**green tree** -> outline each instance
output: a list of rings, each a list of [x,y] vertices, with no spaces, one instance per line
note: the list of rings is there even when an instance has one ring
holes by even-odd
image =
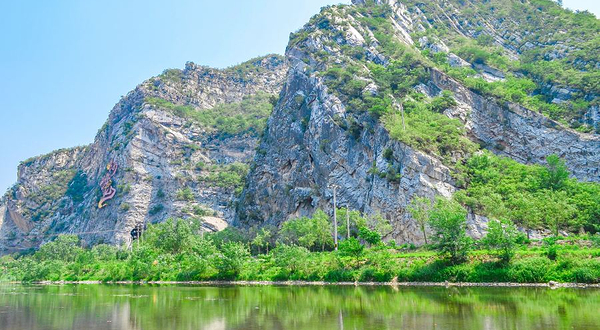
[[[263,227],[260,230],[252,241],[252,245],[256,246],[258,250],[259,255],[260,254],[261,248],[266,247],[266,254],[270,253],[269,252],[269,244],[272,237],[273,236],[271,231]]]
[[[565,230],[574,225],[573,216],[576,210],[569,202],[568,197],[565,191],[547,191],[546,198],[541,206],[544,221],[552,230],[557,237],[559,234],[560,230]]]
[[[321,210],[317,210],[313,215],[311,220],[312,224],[312,228],[314,231],[316,239],[315,243],[321,246],[321,250],[324,251],[326,246],[333,246],[333,227],[329,217]]]
[[[349,210],[346,208],[339,208],[337,211],[338,223],[339,221],[338,227],[338,231],[340,236],[344,237],[348,237],[353,235],[357,233],[358,231],[357,223],[363,222],[360,212],[355,210]],[[350,235],[348,235],[348,226],[350,229]],[[349,221],[349,227],[346,222],[347,218]]]
[[[159,225],[150,225],[142,237],[147,243],[165,253],[176,254],[189,250],[195,243],[198,237],[197,233],[200,225],[198,221],[194,219],[175,219],[171,218]]]
[[[376,245],[381,242],[381,236],[377,231],[373,230],[366,226],[363,226],[359,227],[359,237],[371,245]]]
[[[325,248],[333,245],[332,224],[328,216],[321,210],[318,210],[313,214],[312,218],[303,217],[289,220],[283,223],[279,234],[280,236],[280,241],[285,244],[302,246],[308,249],[312,249],[315,246],[320,246],[323,252]]]
[[[429,223],[434,233],[432,241],[437,251],[443,255],[449,254],[452,263],[456,263],[464,261],[473,241],[466,235],[466,211],[461,205],[454,201],[438,197],[430,213],[429,219]]]
[[[74,261],[83,250],[80,246],[80,242],[78,236],[74,235],[59,235],[54,241],[46,243],[40,247],[39,251],[35,255],[38,260],[58,260],[66,262]]]
[[[507,221],[492,220],[488,222],[488,232],[482,241],[488,248],[496,250],[504,262],[509,262],[514,255],[517,245],[518,240],[521,235],[514,223]]]
[[[272,252],[274,263],[279,267],[289,274],[295,274],[301,270],[304,266],[310,254],[310,251],[304,247],[283,244],[279,244]]]
[[[358,232],[358,237],[362,239],[372,245],[375,245],[382,241],[382,238],[388,235],[392,232],[393,228],[387,219],[383,217],[378,213],[374,215],[367,218],[360,216],[355,219]]]
[[[345,240],[340,243],[339,251],[341,255],[345,256],[349,256],[354,258],[357,259],[361,257],[363,255],[364,251],[364,247],[360,242],[359,240],[353,237],[350,238]]]
[[[282,223],[281,228],[279,232],[279,240],[282,244],[293,245],[298,245],[310,249],[314,246],[317,238],[315,232],[312,231],[311,224],[311,219],[306,217],[300,217],[302,218],[291,219]]]
[[[528,238],[532,229],[539,227],[542,222],[542,210],[536,197],[530,194],[518,192],[510,196],[509,207],[510,208],[509,217],[516,223],[521,225],[525,230]]]
[[[546,158],[547,164],[544,170],[540,174],[542,186],[547,189],[551,189],[556,190],[561,189],[564,185],[569,176],[569,172],[567,166],[566,168],[565,162],[556,155],[552,154]]]
[[[245,244],[238,242],[229,242],[222,245],[220,249],[220,255],[216,259],[215,266],[219,272],[218,277],[225,279],[235,279],[239,274],[245,261],[251,256]]]
[[[390,220],[385,219],[380,213],[376,213],[375,215],[369,217],[368,219],[368,223],[371,228],[375,231],[383,238],[390,234],[393,230],[393,228],[389,221]]]
[[[222,245],[229,242],[241,242],[246,243],[249,241],[247,233],[239,228],[230,226],[223,230],[215,233],[210,234],[211,239],[215,242],[216,245],[220,247]]]
[[[408,207],[408,211],[415,220],[419,226],[423,235],[424,240],[426,245],[428,243],[427,236],[427,232],[426,228],[429,217],[429,213],[431,210],[431,202],[429,198],[416,196]]]

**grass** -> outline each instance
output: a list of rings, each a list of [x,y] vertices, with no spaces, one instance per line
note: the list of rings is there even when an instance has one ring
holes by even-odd
[[[551,260],[548,256],[549,246],[520,245],[511,261],[505,262],[493,251],[480,248],[472,251],[464,263],[452,264],[444,257],[424,246],[418,249],[381,243],[360,249],[346,250],[349,245],[342,243],[339,251],[310,251],[303,247],[278,243],[267,253],[259,253],[255,246],[250,250],[250,243],[233,231],[201,236],[196,234],[199,222],[169,220],[159,225],[150,225],[144,233],[143,240],[134,242],[132,250],[101,244],[88,249],[82,248],[76,236],[63,235],[58,237],[55,241],[44,245],[36,252],[30,255],[13,255],[0,258],[1,280],[26,282],[48,280],[83,281],[87,280],[108,281],[179,281],[222,280],[282,281],[291,280],[338,282],[347,281],[386,282],[394,280],[400,281],[437,282],[493,282],[544,283],[549,281],[587,283],[600,283],[600,247],[587,247],[586,238],[574,238],[555,245],[556,257]]]
[[[250,96],[244,97],[240,103],[219,104],[212,108],[208,109],[197,109],[188,105],[177,105],[163,99],[152,97],[147,98],[145,102],[155,107],[168,110],[174,114],[187,120],[194,122],[212,130],[215,134],[223,136],[234,136],[247,134],[251,136],[260,136],[266,127],[266,121],[272,110],[272,95],[263,92]]]

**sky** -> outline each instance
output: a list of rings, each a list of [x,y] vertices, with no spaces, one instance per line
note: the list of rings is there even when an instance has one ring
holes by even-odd
[[[300,28],[324,5],[351,2],[347,0],[254,0],[250,1],[232,0],[207,1],[201,0],[138,0],[66,1],[2,0],[0,4],[0,60],[0,194],[16,181],[16,168],[20,161],[61,148],[90,144],[108,116],[109,111],[119,99],[138,84],[168,68],[182,68],[187,61],[214,67],[227,67],[257,56],[273,53],[283,54],[290,34]],[[564,0],[562,4],[571,9],[588,10],[600,17],[600,2],[593,0]]]

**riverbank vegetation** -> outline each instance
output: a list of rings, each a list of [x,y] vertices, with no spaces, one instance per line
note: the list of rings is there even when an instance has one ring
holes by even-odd
[[[102,244],[83,249],[78,238],[72,235],[63,235],[30,254],[5,256],[0,258],[1,280],[30,282],[47,280],[147,281],[242,280],[276,281],[293,280],[338,282],[343,281],[385,282],[394,281],[506,282],[529,283],[554,281],[565,282],[600,283],[600,235],[588,235],[567,237],[552,237],[539,241],[528,240],[511,222],[492,222],[488,234],[480,240],[473,240],[465,234],[466,224],[464,209],[456,202],[439,199],[427,212],[430,244],[418,248],[412,245],[396,245],[393,241],[383,242],[381,237],[392,229],[381,217],[365,218],[355,211],[350,211],[346,219],[346,210],[338,210],[340,242],[338,251],[333,250],[332,221],[324,212],[317,212],[313,218],[302,218],[285,222],[280,229],[266,227],[244,231],[233,228],[217,233],[200,235],[200,221],[172,219],[160,224],[149,226],[140,239],[135,241],[130,248]],[[344,228],[349,219],[350,235]]]
[[[387,220],[377,214],[366,216],[355,210],[337,209],[339,248],[335,250],[333,220],[325,212],[318,210],[310,217],[291,219],[276,227],[241,229],[231,227],[221,232],[203,234],[201,219],[170,219],[160,224],[149,225],[143,236],[128,247],[118,247],[102,244],[85,249],[77,236],[63,235],[33,251],[0,258],[1,280],[22,281],[94,280],[103,281],[160,281],[241,280],[270,281],[300,280],[307,281],[378,281],[441,281],[537,283],[550,281],[590,283],[600,283],[599,185],[571,180],[564,164],[558,157],[550,156],[546,166],[530,166],[519,164],[512,160],[484,152],[470,158],[461,168],[463,189],[457,192],[453,199],[415,197],[407,209],[421,231],[414,238],[426,243],[420,247],[410,244],[398,245],[389,238],[394,229]],[[468,209],[489,217],[487,234],[476,241],[467,234]],[[552,235],[541,240],[530,239],[531,232]],[[184,190],[177,193],[183,201],[189,193]]]

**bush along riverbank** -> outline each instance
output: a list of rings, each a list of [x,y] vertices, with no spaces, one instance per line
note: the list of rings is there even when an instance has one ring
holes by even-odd
[[[246,231],[230,228],[222,232],[203,235],[199,234],[200,221],[172,219],[158,225],[150,225],[140,240],[135,241],[129,249],[102,244],[84,249],[76,236],[64,235],[42,246],[38,251],[0,258],[1,280],[29,282],[46,281],[215,281],[223,280],[254,281],[395,282],[462,282],[485,283],[491,282],[534,283],[545,283],[550,281],[576,283],[600,283],[600,234],[565,237],[550,237],[540,241],[530,241],[509,222],[492,222],[487,236],[475,242],[465,234],[464,210],[450,201],[438,200],[427,213],[427,226],[431,229],[427,245],[419,247],[382,242],[381,237],[391,230],[388,223],[377,217],[366,219],[356,212],[349,212],[350,234],[346,233],[341,222],[339,250],[334,251],[330,217],[319,211],[311,218],[301,218],[286,222],[278,229],[264,227],[259,229]],[[345,210],[338,210],[338,219],[346,219]],[[419,211],[417,205],[412,211]]]

